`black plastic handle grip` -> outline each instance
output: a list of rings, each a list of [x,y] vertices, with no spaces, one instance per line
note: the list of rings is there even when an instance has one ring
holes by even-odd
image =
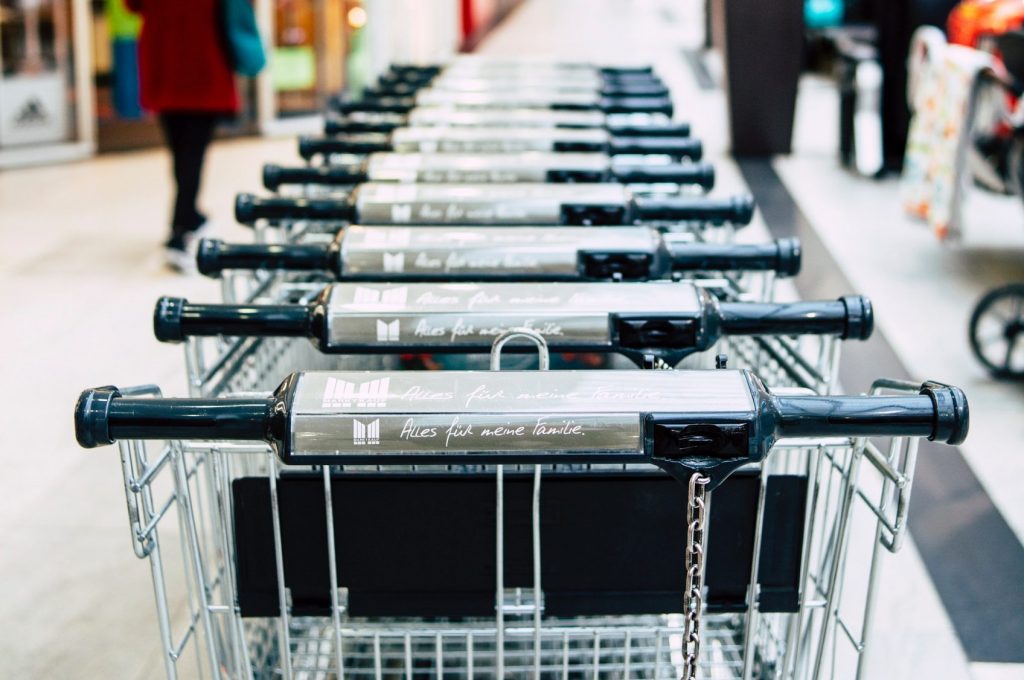
[[[666,97],[600,97],[598,108],[606,113],[659,113],[671,117],[674,112],[674,106],[670,98]],[[556,105],[551,108],[563,108]],[[570,106],[565,108],[574,108]]]
[[[156,304],[153,320],[155,337],[162,342],[180,342],[188,337],[224,335],[229,336],[276,336],[307,337],[313,333],[312,322],[313,316],[305,305],[297,304],[267,305],[193,304],[183,298],[161,297]]]
[[[691,271],[774,271],[780,276],[794,276],[799,273],[801,266],[801,248],[799,240],[795,238],[783,238],[770,243],[759,244],[682,243],[667,243],[672,262],[673,269]]]
[[[691,133],[691,127],[689,123],[681,122],[670,122],[666,123],[628,124],[610,124],[605,127],[611,135],[617,137],[671,137],[688,138]]]
[[[145,439],[216,439],[258,441],[269,439],[268,425],[272,421],[274,400],[270,398],[258,399],[172,399],[126,398],[113,385],[84,391],[78,399],[75,408],[76,439],[83,448],[91,448],[112,444],[120,440]]]
[[[700,160],[703,151],[701,139],[686,137],[675,138],[671,137],[637,137],[612,138],[609,142],[608,152],[613,155],[632,154],[644,155],[659,154],[669,155],[678,158],[688,158],[692,160]]]
[[[927,382],[922,385],[919,396],[772,396],[779,418],[776,431],[782,437],[829,437],[840,433],[844,436],[921,436],[933,441],[956,445],[964,441],[969,430],[969,404],[962,389],[936,382]]]
[[[309,220],[346,221],[355,218],[355,208],[348,198],[326,198],[314,199],[283,197],[259,197],[246,193],[241,193],[236,196],[235,205],[235,218],[241,224],[250,225],[261,219],[274,220]]]
[[[629,166],[614,164],[612,168],[612,174],[616,181],[626,184],[635,183],[657,183],[661,182],[670,183],[699,185],[705,189],[713,188],[715,180],[715,171],[714,166],[708,163],[671,163],[662,165],[641,165]]]
[[[661,82],[654,80],[641,81],[631,80],[619,80],[605,83],[596,91],[600,96],[613,98],[636,97],[666,97],[669,93],[668,88]],[[404,81],[382,82],[375,86],[369,87],[363,90],[363,96],[376,98],[393,97],[410,97],[429,85],[429,81]],[[515,80],[503,84],[514,86]]]
[[[343,113],[364,112],[407,113],[417,105],[414,97],[368,97],[358,100],[352,100],[341,97],[336,97],[331,100],[334,110]]]
[[[753,197],[748,194],[722,198],[694,196],[638,197],[634,199],[636,217],[641,220],[691,220],[719,224],[728,222],[734,225],[748,225],[753,216],[755,205]]]
[[[76,441],[84,448],[92,448],[130,439],[190,439],[282,442],[287,436],[286,410],[278,410],[279,401],[275,398],[168,399],[164,398],[125,398],[113,385],[86,390],[80,395],[75,406]],[[931,440],[953,445],[961,444],[968,434],[970,421],[969,404],[962,389],[936,382],[925,382],[918,395],[832,396],[803,395],[795,396],[766,395],[771,422],[765,423],[777,437],[841,437],[902,436],[926,437]]]
[[[329,137],[313,137],[303,136],[299,138],[298,145],[299,154],[304,160],[309,160],[319,155],[324,155],[345,153],[350,154],[366,154],[391,150],[392,143],[389,135],[377,133],[363,133],[357,134]]]
[[[668,97],[670,92],[667,86],[659,80],[653,79],[647,81],[620,79],[622,80],[606,81],[599,90],[599,94],[603,97],[619,98],[634,97]]]
[[[366,175],[360,164],[285,167],[274,164],[264,164],[262,174],[263,184],[268,189],[273,191],[284,185],[319,185],[342,186],[351,185],[366,181]]]
[[[329,135],[362,133],[389,133],[399,127],[405,126],[408,122],[408,118],[401,114],[379,113],[381,114],[368,114],[359,117],[349,116],[329,116],[325,119],[324,128],[324,134]]]
[[[722,320],[722,329],[725,334],[736,335],[791,335],[808,334],[837,335],[844,339],[867,340],[873,331],[873,310],[869,299],[863,296],[847,296],[835,301],[806,301],[787,303],[741,303],[725,302],[719,303]]]
[[[202,239],[199,243],[197,254],[197,266],[200,273],[215,278],[219,277],[223,271],[235,269],[246,270],[273,270],[277,269],[301,271],[334,271],[337,267],[337,254],[329,244],[229,244],[217,239]]]

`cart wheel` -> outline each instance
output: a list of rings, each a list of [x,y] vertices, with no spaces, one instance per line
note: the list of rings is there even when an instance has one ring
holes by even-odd
[[[979,361],[997,378],[1024,379],[1024,283],[1015,283],[990,291],[979,301],[972,314],[970,322],[970,341],[972,349]]]

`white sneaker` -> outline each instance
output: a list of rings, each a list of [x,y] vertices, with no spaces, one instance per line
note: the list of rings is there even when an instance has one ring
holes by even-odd
[[[182,274],[193,274],[197,272],[196,258],[194,252],[190,254],[187,250],[171,247],[165,247],[165,262],[168,267]]]
[[[200,240],[211,233],[213,225],[210,220],[206,220],[202,225],[184,235],[185,247],[185,251],[190,254],[193,259],[193,263],[198,250],[198,244]]]

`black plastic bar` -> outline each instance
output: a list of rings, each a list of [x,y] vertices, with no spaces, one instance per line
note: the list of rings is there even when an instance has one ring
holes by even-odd
[[[611,135],[619,137],[671,137],[688,138],[691,134],[691,127],[689,123],[681,122],[668,122],[670,123],[630,124],[610,124],[605,127]]]
[[[236,196],[235,205],[235,219],[242,224],[252,224],[261,219],[276,220],[298,220],[302,219],[315,220],[340,221],[352,220],[355,216],[355,206],[347,199],[316,199],[277,197],[258,197],[251,194],[241,193]]]
[[[199,244],[197,255],[197,267],[200,273],[217,278],[224,270],[263,270],[330,271],[338,274],[338,254],[330,244],[228,244],[216,239],[202,239]]]
[[[919,396],[888,396],[884,395],[862,396],[771,396],[778,415],[776,430],[783,437],[876,436],[917,436],[954,445],[963,443],[969,429],[969,407],[965,394],[958,388],[934,382],[923,383]]]
[[[331,135],[361,133],[388,133],[399,127],[408,126],[408,118],[401,114],[379,113],[377,114],[365,114],[361,117],[343,116],[327,116],[324,126],[324,135]],[[692,129],[689,123],[681,122],[670,122],[666,123],[632,124],[609,124],[604,127],[611,135],[619,137],[689,137]]]
[[[264,441],[270,438],[268,429],[272,418],[273,399],[177,399],[125,398],[113,386],[88,390],[82,393],[75,406],[75,425],[77,442],[85,448],[107,445],[122,440],[147,439],[212,439]]]
[[[598,110],[608,113],[659,113],[669,116],[673,115],[674,109],[671,99],[667,97],[599,97],[595,104],[579,104],[555,101],[545,107],[551,110]],[[334,97],[331,102],[335,110],[341,113],[362,112],[378,112],[407,113],[417,106],[415,97],[366,97],[359,100],[350,100],[343,97]]]
[[[365,112],[406,114],[416,107],[415,97],[371,97],[363,99],[353,99],[340,95],[332,98],[330,102],[334,109],[341,113]]]
[[[278,410],[279,405],[287,405],[287,394],[275,398],[220,399],[124,398],[114,386],[85,390],[78,398],[75,408],[76,440],[85,448],[107,445],[120,440],[145,439],[200,439],[262,441],[276,443],[284,449],[278,452],[287,457],[289,444],[286,428],[287,408]],[[778,437],[845,437],[914,436],[954,445],[963,443],[969,430],[969,404],[961,389],[940,383],[928,382],[923,384],[919,395],[827,396],[810,395],[784,396],[758,393],[767,406],[752,424],[756,429],[751,435],[762,440],[773,434]],[[510,461],[516,459],[516,454],[506,454]]]
[[[770,243],[756,244],[729,244],[689,242],[681,243],[666,242],[666,246],[669,252],[673,269],[679,271],[773,271],[782,276],[794,276],[799,273],[801,266],[801,249],[799,240],[795,238],[784,238]]]
[[[618,76],[653,74],[655,69],[649,65],[627,66],[603,66],[586,64],[597,72],[607,75]],[[395,73],[423,73],[435,76],[448,68],[447,64],[438,63],[430,64],[410,64],[394,63],[389,66],[389,71]],[[538,69],[551,68],[557,68],[564,65],[568,67],[579,66],[584,66],[584,64],[575,62],[562,62],[554,61],[549,64],[541,63],[522,63],[520,67],[527,69],[535,65]]]
[[[362,117],[340,116],[329,116],[325,119],[324,128],[324,135],[330,135],[360,133],[389,133],[399,127],[408,125],[407,115],[382,113],[380,114],[370,114]]]
[[[285,167],[274,164],[264,164],[262,174],[263,184],[268,189],[273,191],[284,185],[301,185],[308,184],[338,186],[347,186],[366,181],[366,174],[360,164]]]
[[[315,335],[314,316],[308,306],[297,304],[262,305],[192,304],[183,298],[161,297],[153,313],[154,334],[158,340],[166,342],[179,342],[188,337],[199,336],[267,336],[310,337]]]
[[[613,138],[609,140],[608,153],[614,155],[631,154],[642,155],[663,154],[678,158],[688,158],[692,160],[699,160],[702,156],[702,143],[700,139],[688,137],[636,137]]]
[[[599,96],[614,97],[664,97],[670,94],[668,88],[658,80],[650,79],[645,81],[637,80],[622,80],[603,83],[601,87],[594,90]],[[363,97],[398,97],[413,96],[422,89],[429,86],[429,82],[381,82],[376,85],[363,89]],[[503,82],[503,85],[515,87],[515,80]],[[529,87],[541,87],[543,86],[531,81]],[[452,90],[453,95],[462,94],[460,90]],[[479,94],[474,90],[466,93]],[[552,88],[557,91],[557,86]]]
[[[779,335],[824,334],[837,335],[844,339],[866,340],[873,332],[873,311],[869,299],[863,296],[847,296],[835,301],[814,301],[777,303],[720,302],[721,326],[723,333],[731,335]]]
[[[699,185],[707,190],[713,188],[715,181],[715,171],[714,166],[708,163],[670,163],[662,165],[639,165],[631,166],[612,164],[612,174],[615,180],[624,184],[639,183],[659,183],[657,182]]]
[[[752,220],[754,209],[754,200],[749,194],[723,198],[683,196],[653,197],[636,197],[634,201],[636,218],[640,220],[692,220],[718,224],[728,222],[739,225],[746,225]]]
[[[670,97],[601,97],[596,108],[606,113],[660,113],[671,117],[674,112],[674,106]],[[550,107],[554,109],[574,107],[560,106],[556,104]]]
[[[298,148],[299,154],[303,159],[308,160],[318,155],[339,154],[343,153],[352,154],[365,154],[392,150],[392,144],[390,136],[386,134],[372,133],[359,133],[361,134],[342,135],[331,137],[315,137],[301,136],[298,141]]]

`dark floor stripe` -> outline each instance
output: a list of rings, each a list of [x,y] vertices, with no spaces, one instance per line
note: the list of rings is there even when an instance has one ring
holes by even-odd
[[[978,481],[958,448],[922,442],[917,463],[910,517],[910,531],[970,662],[1024,663],[1024,548]],[[797,236],[803,245],[803,269],[795,284],[803,298],[826,298],[855,292],[768,160],[739,160],[740,168],[774,237]],[[912,378],[882,333],[878,329],[868,343],[851,342],[844,346],[840,379],[850,392],[866,391],[875,377]],[[914,378],[938,378],[942,376],[918,376]]]
[[[693,72],[695,80],[699,88],[704,91],[708,91],[717,89],[718,85],[716,81],[712,76],[704,60],[704,52],[701,50],[683,50],[683,56]]]

